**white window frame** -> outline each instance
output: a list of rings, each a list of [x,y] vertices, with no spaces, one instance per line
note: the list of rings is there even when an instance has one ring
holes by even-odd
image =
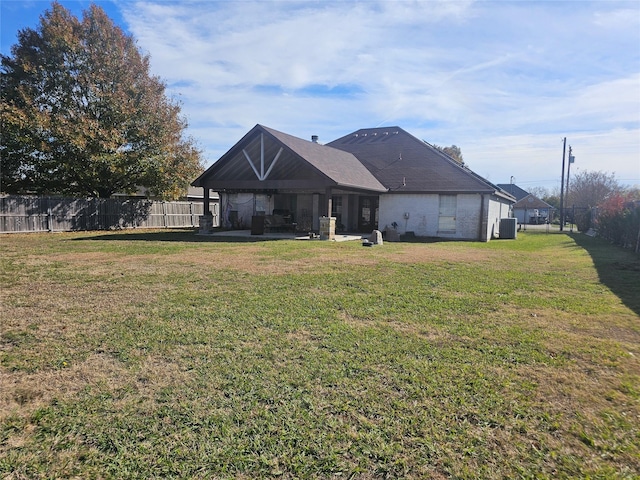
[[[456,232],[457,201],[457,195],[439,195],[439,206],[438,229],[438,233],[455,234]]]

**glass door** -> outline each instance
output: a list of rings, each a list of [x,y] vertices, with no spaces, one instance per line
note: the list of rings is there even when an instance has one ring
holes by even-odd
[[[359,205],[358,209],[359,213],[358,218],[358,226],[359,232],[368,233],[378,228],[378,196],[367,196],[365,197],[359,197]]]

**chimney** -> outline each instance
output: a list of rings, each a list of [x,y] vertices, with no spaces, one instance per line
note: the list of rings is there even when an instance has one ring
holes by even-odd
[[[314,143],[318,143],[318,135],[312,135],[311,137],[311,141]]]

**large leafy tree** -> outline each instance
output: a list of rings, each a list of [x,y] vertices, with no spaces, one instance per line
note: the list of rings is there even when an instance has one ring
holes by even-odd
[[[446,154],[454,160],[461,165],[465,165],[460,147],[453,145],[445,147],[434,145],[435,148]]]
[[[614,193],[619,192],[623,189],[615,178],[615,174],[599,171],[581,171],[576,174],[571,176],[566,200],[565,207],[575,205],[578,207],[585,207],[589,208],[598,206]]]
[[[55,1],[41,17],[38,28],[21,30],[9,56],[2,55],[0,72],[2,137],[1,143],[0,190],[10,193],[34,192],[107,197],[117,192],[131,192],[143,185],[154,194],[169,198],[179,196],[202,169],[201,154],[193,140],[184,134],[187,124],[180,112],[180,106],[165,95],[165,84],[157,77],[150,74],[149,57],[140,53],[133,38],[116,26],[100,7],[92,4],[80,20]]]

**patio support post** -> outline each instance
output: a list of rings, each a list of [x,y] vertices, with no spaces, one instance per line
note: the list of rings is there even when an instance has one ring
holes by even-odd
[[[203,214],[205,215],[209,215],[211,214],[210,209],[210,189],[205,187],[203,187],[204,193],[203,197],[204,199],[204,205]]]
[[[210,210],[210,191],[208,187],[203,187],[204,191],[203,200],[203,214],[199,218],[199,234],[208,234],[212,232],[213,228],[213,216]]]
[[[328,187],[325,191],[326,199],[326,205],[325,203],[327,209],[326,216],[322,216],[320,219],[320,240],[335,240],[335,224],[336,218],[331,216],[332,210],[332,189]]]

